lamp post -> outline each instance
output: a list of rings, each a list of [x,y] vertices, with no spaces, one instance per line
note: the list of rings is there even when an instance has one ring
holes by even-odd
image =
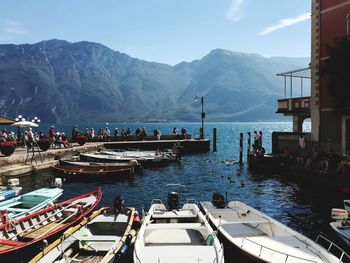
[[[200,135],[200,139],[204,139],[204,120],[205,116],[204,107],[204,96],[195,96],[194,99],[196,103],[200,98],[201,106],[201,122]]]
[[[23,121],[25,121],[25,119],[20,113],[15,119],[16,122]],[[17,130],[17,142],[19,143],[21,139],[20,128],[18,125]]]
[[[36,123],[40,123],[41,120],[37,117],[34,117],[31,121],[31,122]]]

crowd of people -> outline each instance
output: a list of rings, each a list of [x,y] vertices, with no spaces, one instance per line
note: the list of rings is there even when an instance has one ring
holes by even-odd
[[[4,129],[2,130],[0,130],[0,142],[9,141],[14,141],[16,140],[16,136],[14,132]]]
[[[151,135],[155,136],[159,140],[161,136],[161,133],[159,129],[154,129],[152,133],[148,133],[147,129],[145,127],[141,128],[136,128],[134,132],[129,128],[123,128],[119,131],[118,127],[113,129],[113,135],[111,131],[108,127],[98,129],[96,135],[94,128],[85,128],[84,132],[80,132],[75,125],[72,130],[72,141],[75,142],[78,136],[85,136],[86,139],[91,141],[95,140],[102,141],[111,141],[111,139],[118,140],[128,140],[128,137],[135,136],[140,140],[143,140],[147,135]],[[179,135],[176,127],[174,127],[172,133],[174,135],[184,136],[188,134],[186,128],[181,128],[181,132]]]
[[[38,132],[29,127],[21,131],[17,134],[11,131],[4,129],[0,131],[0,142],[5,141],[16,141],[19,146],[23,146],[30,149],[37,143],[40,141],[45,141],[49,143],[51,148],[70,148],[72,146],[64,132],[55,128],[55,126],[51,126],[46,135],[43,131]],[[72,129],[71,134],[72,142],[77,142],[77,138],[81,136],[88,141],[111,141],[112,139],[117,140],[127,140],[131,136],[136,136],[139,140],[143,140],[148,135],[154,135],[159,141],[161,137],[161,133],[159,129],[154,129],[152,133],[148,133],[146,128],[136,128],[134,132],[129,128],[122,128],[120,132],[116,127],[112,135],[108,126],[104,128],[99,128],[95,134],[95,128],[86,128],[81,132],[76,124]],[[185,128],[181,128],[181,132],[179,135],[176,127],[174,127],[172,131],[173,135],[183,136],[187,135],[187,131]]]
[[[323,151],[316,147],[311,147],[307,148],[304,134],[299,134],[298,139],[298,149],[296,153],[291,153],[288,147],[285,147],[282,153],[282,155],[286,157],[295,165],[302,168],[326,174],[328,173],[345,175],[350,174],[350,155],[348,150],[344,156],[338,155],[332,148],[328,151]]]

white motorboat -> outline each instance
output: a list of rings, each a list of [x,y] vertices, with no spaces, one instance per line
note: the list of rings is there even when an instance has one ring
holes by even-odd
[[[162,203],[161,199],[153,200],[150,209],[144,219],[136,240],[133,255],[135,263],[175,263],[179,262],[184,263],[220,263],[224,262],[223,249],[211,227],[195,203],[186,202],[180,209],[179,204],[179,197],[177,192],[168,192],[168,208]]]
[[[212,201],[201,202],[201,208],[207,216],[210,223],[217,232],[220,240],[224,245],[225,259],[230,259],[229,262],[271,262],[275,263],[308,262],[343,262],[350,257],[338,247],[330,241],[322,237],[322,241],[326,241],[329,246],[327,250],[316,242],[295,231],[283,224],[261,212],[239,201],[231,201],[226,204],[222,195],[215,193]],[[332,249],[339,250],[340,258],[329,252]]]
[[[349,245],[350,245],[350,222],[349,218],[350,208],[350,200],[344,200],[344,208],[346,209],[333,208],[331,212],[331,215],[332,219],[337,220],[335,221],[330,223],[330,227]]]
[[[159,157],[163,157],[171,161],[177,161],[179,157],[179,155],[173,151],[171,150],[162,151],[138,150],[127,150],[123,151],[117,150],[101,150],[99,153],[106,155],[113,155],[125,157],[136,158],[155,158],[159,159]]]
[[[145,167],[164,164],[164,163],[168,163],[170,159],[168,155],[148,156],[142,156],[138,157],[132,156],[126,156],[115,154],[106,154],[106,152],[103,153],[105,154],[100,153],[90,154],[80,154],[80,160],[84,161],[95,162],[129,162],[135,160],[140,163],[142,163]]]

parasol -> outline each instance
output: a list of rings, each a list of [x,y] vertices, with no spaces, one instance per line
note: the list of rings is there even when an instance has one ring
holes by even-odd
[[[28,121],[20,121],[16,122],[12,124],[11,125],[11,126],[22,127],[38,127],[39,125],[35,123]]]

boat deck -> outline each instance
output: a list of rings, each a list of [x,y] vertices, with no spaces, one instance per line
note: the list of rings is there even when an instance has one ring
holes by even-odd
[[[34,239],[49,233],[55,230],[55,228],[64,226],[64,225],[68,223],[52,222],[35,230],[21,236],[21,237],[26,238]]]

